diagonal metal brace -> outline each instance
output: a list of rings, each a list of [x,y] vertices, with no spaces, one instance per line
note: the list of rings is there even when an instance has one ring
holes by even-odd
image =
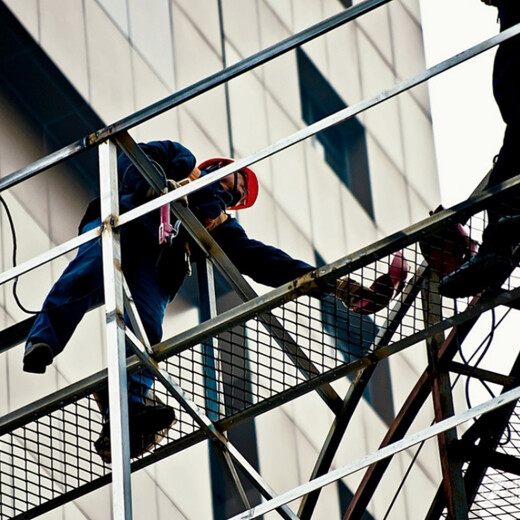
[[[125,308],[126,312],[138,339],[141,341],[142,347],[148,356],[148,361],[154,364],[155,368],[159,369],[158,363],[154,360],[154,353],[148,338],[138,311],[132,297],[130,289],[124,277],[123,278],[123,292]],[[243,503],[248,510],[251,507],[238,475],[227,450],[223,449],[222,443],[213,440],[214,447],[219,451],[222,456],[223,461],[226,465]]]
[[[173,211],[199,246],[218,268],[243,301],[247,301],[256,297],[257,294],[209,233],[195,216],[192,211],[181,202],[175,201],[171,205]],[[270,313],[262,313],[259,319],[278,342],[282,349],[306,378],[320,375],[320,372],[308,357],[286,331],[281,323]],[[127,133],[122,133],[115,138],[118,144],[124,151],[157,194],[161,193],[163,183],[160,175],[143,151]],[[316,391],[336,415],[342,410],[342,399],[330,384],[326,383]]]
[[[127,329],[127,338],[130,345],[145,366],[172,395],[211,440],[218,444],[223,452],[228,452],[235,462],[258,489],[265,498],[272,499],[277,496],[252,466],[216,427],[213,423],[187,395],[170,374],[166,371],[157,367],[156,363],[148,354],[144,346],[131,330]],[[284,505],[277,510],[283,518],[287,520],[298,520],[298,518],[291,510],[288,506]]]

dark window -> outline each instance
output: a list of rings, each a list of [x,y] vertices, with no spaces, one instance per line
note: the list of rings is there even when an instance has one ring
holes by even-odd
[[[0,89],[8,98],[20,113],[26,116],[41,137],[46,153],[65,146],[104,126],[103,122],[62,73],[13,15],[3,2],[0,2]],[[98,161],[97,150],[93,149],[83,153],[67,162],[92,196],[98,192]]]
[[[334,126],[317,134],[316,141],[322,147],[325,160],[340,179],[353,194],[372,219],[374,218],[368,164],[365,128],[356,118],[352,118],[347,121]],[[304,52],[298,48],[297,57],[302,114],[304,121],[309,125],[329,115],[347,107],[345,103],[331,86]]]

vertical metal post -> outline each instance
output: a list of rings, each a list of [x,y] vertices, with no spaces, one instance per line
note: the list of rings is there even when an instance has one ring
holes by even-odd
[[[457,439],[457,433],[455,428],[442,432],[438,437],[439,451],[443,476],[443,484],[448,512],[448,519],[453,520],[468,520],[468,508],[464,482],[462,474],[462,461],[453,454],[452,446]],[[444,340],[443,334],[439,333],[427,339],[428,358],[432,389],[432,395],[435,412],[435,418],[437,422],[455,415],[449,375],[439,362],[439,352]],[[423,291],[423,309],[425,320],[425,325],[428,326],[441,319],[441,298],[438,291],[439,279],[437,273],[431,272],[425,280],[425,287]]]
[[[206,398],[207,415],[212,422],[219,421],[220,415],[225,416],[225,405],[223,401],[224,390],[221,374],[220,360],[216,346],[217,339],[213,337],[201,344],[203,360],[204,382]],[[200,302],[199,304],[201,320],[207,320],[217,316],[217,301],[215,287],[214,269],[212,262],[207,257],[202,261],[198,262],[197,269]],[[228,450],[213,440],[213,449],[231,478],[245,507],[250,509],[250,504],[246,493]]]
[[[203,361],[204,381],[206,398],[207,414],[212,422],[218,421],[221,410],[221,403],[219,397],[219,382],[221,378],[218,375],[219,368],[217,354],[215,347],[216,338],[210,338],[201,344]],[[197,269],[199,292],[199,300],[200,316],[202,321],[209,320],[217,315],[217,304],[216,300],[213,265],[208,257],[197,263]]]
[[[106,319],[106,330],[108,373],[111,454],[112,460],[112,480],[113,516],[114,520],[132,520],[130,469],[130,447],[128,425],[128,408],[124,316],[121,262],[119,232],[113,226],[119,214],[116,145],[110,141],[99,145],[101,216],[103,223],[103,230],[101,235]]]

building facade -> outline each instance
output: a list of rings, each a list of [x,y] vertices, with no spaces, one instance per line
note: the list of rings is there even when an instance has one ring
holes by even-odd
[[[6,175],[102,127],[119,120],[291,36],[351,6],[347,0],[26,0],[5,0],[1,3],[4,39],[0,91],[1,134],[0,175]],[[260,162],[254,168],[261,184],[257,205],[237,216],[250,235],[317,266],[331,262],[426,217],[440,202],[427,85],[422,85]],[[129,132],[138,142],[171,138],[188,146],[200,161],[211,156],[245,157],[330,114],[368,98],[425,69],[419,0],[394,0],[360,18],[137,127]],[[74,236],[87,201],[97,193],[96,154],[89,152],[18,185],[2,195],[11,210],[17,231],[17,261],[22,262]],[[216,460],[205,442],[132,474],[134,518],[225,519],[240,511],[235,499],[231,499]],[[285,491],[307,480],[333,416],[319,408],[313,394],[263,414],[237,433],[253,463],[277,493]],[[22,345],[0,354],[0,415],[4,415],[72,383],[106,366],[102,310],[88,313],[66,349],[42,377],[21,372]],[[395,407],[422,369],[424,358],[411,351],[385,365],[355,417],[352,428],[359,443],[341,446],[333,465],[342,465],[376,449]],[[21,301],[35,311],[68,261],[62,258],[22,276],[15,289]],[[111,508],[109,485],[43,516],[50,519],[107,519]],[[168,338],[199,323],[199,311],[190,284],[169,307],[163,335]],[[325,489],[314,516],[320,519],[341,518],[358,476],[353,476]],[[13,298],[11,282],[0,292],[0,324],[6,328],[28,317]],[[0,263],[3,271],[12,266],[13,244],[8,220],[3,212],[0,217],[2,233]],[[414,510],[423,506],[420,493],[406,493],[396,506],[393,518],[414,518]],[[434,463],[417,477],[417,488],[435,490],[440,469]],[[387,504],[371,503],[366,518],[382,518]],[[222,310],[238,303],[225,289],[220,300]],[[343,393],[349,388],[347,379],[336,383]],[[253,283],[259,293],[268,289]]]

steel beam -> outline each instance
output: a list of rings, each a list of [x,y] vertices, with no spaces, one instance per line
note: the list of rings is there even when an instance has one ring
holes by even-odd
[[[138,125],[233,79],[292,50],[385,4],[393,0],[367,0],[354,6],[308,28],[223,70],[218,72],[128,116],[119,121],[102,128],[26,167],[20,169],[0,179],[0,192],[13,186],[61,162],[101,143],[110,137],[120,133],[125,132]]]
[[[504,375],[493,371],[480,368],[476,366],[472,366],[458,362],[450,361],[443,368],[450,372],[469,377],[475,378],[481,381],[508,387],[514,380],[511,376]]]
[[[119,212],[116,146],[113,142],[108,141],[99,147],[100,165],[101,218],[103,223],[103,229],[101,237],[102,247],[103,275],[105,303],[110,423],[110,437],[112,457],[113,490],[112,497],[113,519],[118,520],[131,520],[132,516],[130,469],[130,442],[128,424],[128,395],[126,369],[125,327],[124,323],[123,282],[119,237],[119,232],[113,229],[113,222],[117,221]]]
[[[37,256],[14,267],[7,270],[0,274],[0,285],[20,276],[21,275],[57,258],[100,236],[102,229],[102,225],[100,227],[90,230]]]
[[[461,413],[445,419],[381,449],[374,453],[365,456],[347,465],[332,471],[307,483],[293,489],[229,519],[230,520],[251,520],[259,517],[281,506],[291,502],[309,493],[346,477],[370,465],[388,458],[460,425],[483,414],[488,413],[510,403],[517,401],[520,397],[520,386]]]
[[[375,363],[359,370],[354,378],[344,399],[342,409],[333,421],[312,472],[309,481],[315,478],[325,474],[329,471],[334,457],[344,436],[346,430],[369,382],[377,365]],[[310,520],[317,504],[321,489],[318,489],[304,496],[300,504],[298,515],[301,520]]]
[[[455,428],[444,432],[438,436],[439,453],[443,478],[443,486],[449,513],[449,519],[454,520],[468,520],[468,507],[462,475],[462,463],[460,459],[452,456],[453,447],[457,440],[457,433]],[[426,342],[428,357],[428,368],[431,380],[431,389],[434,407],[435,419],[438,422],[455,414],[449,374],[444,370],[439,362],[439,352],[444,341],[444,336],[441,332],[430,337]],[[430,275],[426,280],[422,295],[423,309],[425,325],[430,325],[442,318],[442,304],[439,292],[439,276],[431,270]]]

